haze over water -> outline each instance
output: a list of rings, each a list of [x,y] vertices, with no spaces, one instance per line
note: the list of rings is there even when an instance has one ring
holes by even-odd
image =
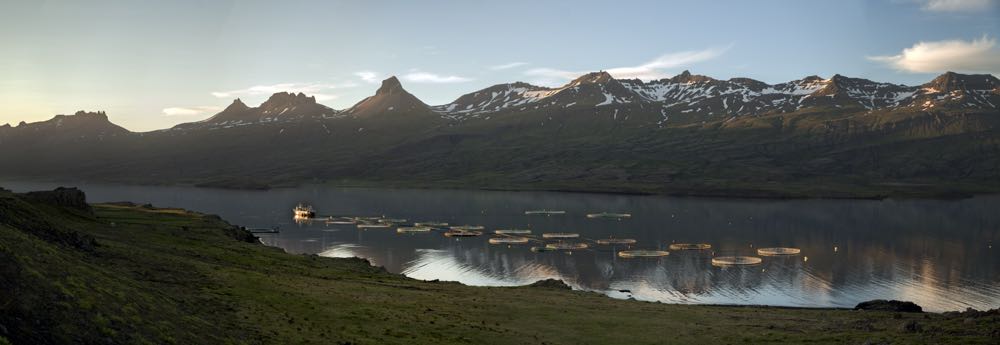
[[[180,207],[219,215],[231,223],[252,227],[280,226],[281,234],[261,234],[262,242],[293,252],[339,257],[360,256],[375,264],[417,279],[458,281],[469,285],[521,285],[548,278],[562,279],[577,289],[598,291],[613,296],[677,303],[757,304],[817,307],[851,307],[861,301],[879,298],[912,301],[931,311],[996,308],[1000,303],[1000,247],[999,196],[986,196],[960,200],[767,200],[583,194],[574,193],[416,190],[348,189],[318,186],[262,191],[225,190],[179,187],[3,182],[0,186],[20,192],[73,184],[85,190],[90,202],[131,201],[162,207]],[[488,232],[500,228],[531,228],[536,236],[546,232],[577,232],[585,239],[634,238],[639,242],[633,248],[666,250],[670,242],[703,242],[713,244],[712,252],[674,252],[661,259],[621,259],[614,254],[619,248],[596,246],[584,251],[534,253],[526,246],[488,245],[486,236],[459,239],[447,238],[438,233],[398,235],[394,228],[360,230],[352,225],[294,224],[290,209],[300,201],[313,205],[320,215],[384,216],[420,221],[435,221],[486,226]],[[790,257],[765,257],[761,266],[721,268],[710,266],[711,255],[753,255],[756,248],[774,246],[801,247],[802,255]],[[603,211],[632,213],[633,218],[624,220],[587,219],[584,214]],[[523,211],[535,209],[566,210],[566,216],[526,216]]]

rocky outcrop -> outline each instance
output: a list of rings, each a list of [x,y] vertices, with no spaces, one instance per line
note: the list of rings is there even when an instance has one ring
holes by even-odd
[[[48,204],[53,206],[64,207],[83,211],[89,214],[94,213],[87,201],[85,193],[77,188],[71,188],[59,187],[52,191],[38,191],[25,193],[24,197],[29,200]]]
[[[540,280],[528,285],[528,287],[545,288],[565,290],[571,290],[571,287],[561,280],[555,279],[551,279]]]
[[[922,307],[912,302],[893,300],[872,300],[870,301],[862,302],[855,306],[854,310],[890,311],[895,312],[909,312],[918,313],[922,312]]]

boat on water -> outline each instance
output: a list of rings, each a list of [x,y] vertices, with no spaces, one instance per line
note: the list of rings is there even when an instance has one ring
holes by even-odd
[[[315,212],[312,206],[306,205],[299,203],[293,210],[294,218],[304,219],[307,218],[311,218],[315,217]]]

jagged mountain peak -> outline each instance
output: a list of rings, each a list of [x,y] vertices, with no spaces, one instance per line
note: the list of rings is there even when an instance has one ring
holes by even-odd
[[[684,70],[683,72],[673,77],[668,79],[669,82],[678,83],[698,83],[711,82],[717,80],[708,76],[692,74],[689,70]]]
[[[245,104],[240,98],[236,98],[229,106],[222,111],[225,112],[240,111],[244,111],[251,108]]]
[[[401,92],[405,93],[406,92],[403,88],[401,83],[396,76],[391,76],[381,82],[380,88],[376,91],[375,95],[390,95]]]
[[[314,104],[316,104],[316,100],[314,96],[307,96],[303,93],[278,92],[271,95],[268,100],[261,104],[260,108],[270,108],[292,106]]]
[[[356,117],[366,117],[384,114],[398,114],[402,113],[425,114],[434,114],[430,107],[416,97],[405,90],[396,76],[393,76],[382,81],[380,86],[373,96],[367,97],[350,108],[346,112]]]
[[[995,76],[988,74],[961,74],[949,71],[940,75],[929,82],[923,85],[924,88],[937,90],[939,92],[949,92],[961,90],[963,91],[970,90],[992,90],[1000,87],[1000,81]]]
[[[600,71],[598,72],[594,72],[588,73],[577,78],[572,81],[568,84],[568,87],[591,84],[602,84],[610,82],[616,79],[607,72],[605,71]]]

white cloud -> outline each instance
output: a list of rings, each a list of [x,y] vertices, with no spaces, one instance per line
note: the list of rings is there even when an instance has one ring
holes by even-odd
[[[506,64],[496,65],[489,67],[489,69],[494,70],[502,70],[514,68],[524,66],[528,64],[529,63],[523,62],[512,62]]]
[[[192,116],[218,112],[222,110],[222,108],[218,106],[194,106],[192,107],[172,107],[163,109],[162,111],[165,115],[170,116]]]
[[[358,86],[353,82],[346,82],[337,84],[323,83],[283,83],[268,85],[259,85],[237,90],[212,92],[211,94],[218,98],[231,98],[245,96],[264,95],[268,95],[279,92],[302,93],[316,96],[319,101],[321,96],[331,99],[337,96],[323,93],[322,92],[334,89],[348,88]]]
[[[979,72],[996,73],[1000,72],[1000,51],[996,47],[996,39],[985,37],[971,41],[953,40],[926,42],[919,42],[909,48],[905,48],[899,55],[867,57],[870,60],[885,63],[897,70],[918,73],[935,73],[947,71]]]
[[[987,10],[993,5],[993,0],[925,0],[922,8],[927,11],[942,12],[970,12],[983,10]]]
[[[401,77],[407,81],[418,83],[455,83],[471,81],[473,79],[452,75],[446,76],[424,72],[415,71],[404,75]]]
[[[662,55],[648,62],[636,66],[618,67],[605,70],[616,78],[631,79],[636,78],[646,80],[665,78],[671,75],[666,70],[680,67],[715,58],[725,53],[731,46],[715,47],[702,50],[684,51]],[[572,71],[549,68],[534,68],[524,72],[525,75],[537,77],[535,82],[545,85],[552,85],[555,80],[570,80],[591,71]]]
[[[357,76],[363,81],[367,82],[368,83],[375,83],[379,82],[379,77],[378,73],[370,71],[358,71],[360,72],[353,73]]]

